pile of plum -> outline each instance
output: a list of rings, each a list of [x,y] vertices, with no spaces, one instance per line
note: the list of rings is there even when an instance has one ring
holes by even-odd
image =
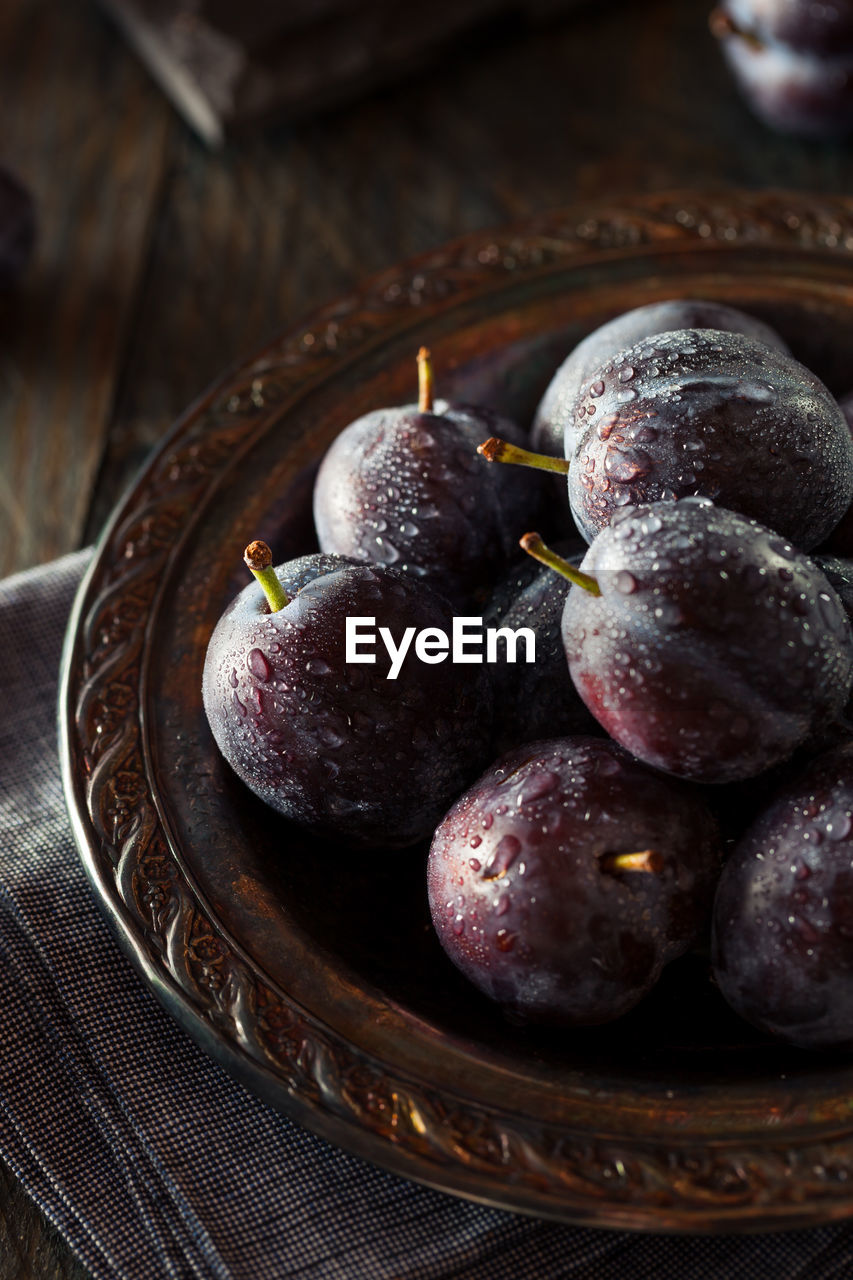
[[[313,499],[319,550],[275,568],[267,545],[252,543],[245,558],[256,578],[224,612],[209,643],[203,679],[204,706],[220,752],[251,790],[289,820],[355,848],[404,848],[431,840],[426,880],[434,928],[448,956],[471,981],[515,1018],[562,1027],[602,1023],[622,1016],[649,992],[670,960],[710,941],[713,977],[729,1004],[751,1023],[799,1046],[853,1048],[853,725],[846,717],[853,678],[853,562],[846,560],[853,492],[853,437],[844,409],[766,324],[723,304],[676,299],[624,313],[585,338],[555,373],[528,433],[487,409],[435,400],[428,352],[420,351],[419,404],[373,411],[342,430],[320,466]],[[507,643],[496,662],[452,661],[444,640],[460,615],[536,636],[536,662],[511,661]],[[345,636],[354,618],[380,636],[368,662],[352,660]]]

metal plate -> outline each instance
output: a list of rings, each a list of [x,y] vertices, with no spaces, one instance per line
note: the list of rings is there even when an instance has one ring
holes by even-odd
[[[181,419],[117,509],[78,596],[66,643],[60,706],[64,782],[75,834],[88,874],[123,946],[172,1013],[211,1054],[255,1092],[323,1137],[406,1176],[488,1203],[574,1222],[655,1230],[728,1231],[826,1222],[853,1212],[853,1069],[842,1060],[781,1048],[744,1028],[722,1005],[697,957],[676,964],[644,1006],[610,1028],[550,1035],[512,1026],[457,975],[430,932],[422,850],[369,857],[315,842],[267,811],[234,779],[215,751],[200,703],[201,670],[207,640],[220,611],[244,582],[241,549],[255,536],[268,540],[281,560],[314,547],[309,495],[315,466],[335,434],[361,411],[413,398],[415,349],[426,342],[434,353],[440,392],[490,400],[527,419],[559,358],[589,329],[626,308],[675,295],[709,297],[742,306],[776,325],[797,355],[841,394],[853,385],[853,202],[764,193],[713,198],[671,195],[555,214],[507,232],[475,235],[381,276],[234,370]]]

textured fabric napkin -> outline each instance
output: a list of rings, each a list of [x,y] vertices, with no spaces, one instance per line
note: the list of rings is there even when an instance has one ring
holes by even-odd
[[[181,1278],[340,1280],[645,1280],[719,1280],[828,1280],[853,1274],[853,1227],[842,1226],[760,1237],[666,1237],[577,1229],[483,1208],[399,1179],[321,1142],[256,1100],[203,1055],[150,995],[115,944],[102,919],[76,854],[64,806],[57,756],[55,701],[61,639],[74,591],[89,557],[85,551],[0,585],[0,1154],[96,1277]]]

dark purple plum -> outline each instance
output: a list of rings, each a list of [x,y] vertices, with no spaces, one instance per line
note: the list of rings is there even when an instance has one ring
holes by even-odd
[[[853,742],[826,753],[776,795],[735,847],[723,872],[715,902],[712,953],[714,974],[724,998],[738,1014],[759,1028],[798,1046],[816,1049],[838,1047],[853,1050]]]
[[[853,560],[828,554],[814,555],[814,562],[824,574],[840,600],[849,622],[853,628]],[[853,694],[852,692],[838,723],[826,726],[824,732],[819,734],[817,743],[825,742],[827,746],[838,740],[845,740],[853,736]]]
[[[695,944],[707,923],[720,859],[715,822],[697,792],[640,765],[616,745],[604,739],[577,737],[537,742],[513,751],[494,764],[456,803],[435,831],[428,860],[428,891],[433,922],[444,950],[467,978],[510,1013],[531,1021],[570,1026],[608,1022],[630,1010],[654,986],[665,964]]]
[[[417,405],[377,410],[356,420],[343,430],[326,453],[316,480],[314,503],[315,524],[321,549],[364,561],[395,565],[423,578],[458,605],[471,599],[472,591],[489,586],[517,554],[518,536],[530,523],[529,511],[541,509],[545,492],[540,478],[526,475],[520,483],[516,473],[486,465],[475,451],[486,436],[506,432],[513,443],[524,443],[521,429],[486,408],[432,401],[430,386]]]
[[[825,541],[821,546],[820,551],[829,555],[844,557],[853,557],[853,507],[851,505]],[[853,391],[840,398],[838,403],[853,438]]]
[[[260,582],[251,582],[226,610],[210,638],[204,669],[203,696],[206,715],[221,753],[247,786],[278,812],[321,835],[343,837],[347,845],[401,847],[428,837],[450,802],[488,760],[491,738],[491,695],[484,667],[424,664],[411,652],[394,679],[387,679],[391,661],[378,637],[373,666],[346,662],[346,617],[374,617],[376,628],[387,627],[398,644],[407,627],[452,629],[448,604],[420,580],[395,568],[357,564],[327,554],[303,557],[272,571],[264,544],[252,544],[261,556],[254,567],[268,578],[276,575],[284,593],[272,608]]]
[[[600,732],[599,727],[581,700],[570,677],[562,640],[561,620],[570,584],[551,570],[528,559],[513,570],[496,588],[484,611],[484,623],[487,627],[506,628],[514,632],[528,627],[535,636],[535,664],[524,661],[525,647],[519,642],[516,662],[509,662],[504,641],[498,647],[499,661],[489,666],[495,705],[495,747],[498,754],[535,739]],[[584,544],[558,545],[556,549],[574,564],[579,564],[586,549]]]
[[[755,114],[768,126],[780,132],[809,137],[843,136],[853,130],[853,51],[851,9],[849,4],[811,4],[814,21],[805,21],[806,4],[747,4],[741,0],[727,0],[712,14],[711,29],[720,40],[727,63],[742,94]],[[821,22],[819,10],[839,21]]]
[[[771,327],[758,319],[725,304],[707,300],[675,299],[646,304],[621,314],[597,328],[578,344],[555,373],[536,412],[532,430],[532,447],[547,454],[572,458],[579,438],[576,416],[578,403],[590,377],[599,367],[618,356],[620,352],[656,334],[683,329],[712,329],[746,334],[782,351],[788,351],[787,346]]]
[[[853,392],[848,392],[839,399],[838,404],[853,435]]]
[[[16,282],[26,267],[32,255],[36,237],[36,224],[33,200],[28,191],[15,176],[0,166],[0,288],[7,288]]]
[[[718,10],[739,30],[758,42],[779,44],[802,52],[823,56],[853,55],[853,5],[847,0],[722,0]]]
[[[815,564],[773,531],[700,498],[627,509],[592,544],[580,568],[598,587],[600,596],[573,585],[563,615],[563,638],[572,678],[586,705],[608,733],[640,759],[667,772],[706,783],[724,783],[755,776],[788,757],[817,730],[841,714],[853,677],[853,634],[839,598]]]
[[[853,560],[828,554],[813,555],[814,562],[825,576],[838,596],[841,602],[849,621],[853,624]]]
[[[659,335],[624,352],[597,370],[577,410],[583,428],[569,473],[569,494],[573,517],[581,533],[591,542],[620,508],[699,494],[771,527],[806,551],[818,545],[836,525],[853,500],[853,440],[838,404],[817,377],[790,356],[743,335],[711,330],[684,330]]]
[[[744,814],[751,822],[770,800],[775,792],[802,773],[818,755],[853,738],[853,693],[838,718],[816,725],[813,733],[794,754],[792,758],[765,773],[760,778],[718,789],[722,793],[714,808],[726,830],[741,836],[748,822],[743,821]],[[812,556],[814,563],[823,574],[837,595],[849,622],[853,627],[853,561],[834,556],[821,554]]]

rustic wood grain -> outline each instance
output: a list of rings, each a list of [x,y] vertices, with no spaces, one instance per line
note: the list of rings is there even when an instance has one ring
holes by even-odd
[[[0,572],[8,572],[73,548],[82,536],[88,505],[107,434],[115,384],[160,183],[170,113],[141,71],[124,56],[117,57],[114,35],[76,3],[56,5],[49,0],[4,0],[0,13],[4,98],[3,160],[27,183],[37,202],[40,231],[36,258],[18,293],[4,301],[0,401]]]
[[[88,1280],[89,1272],[71,1252],[62,1236],[44,1217],[23,1191],[12,1173],[0,1161],[0,1277],[4,1280]]]
[[[836,192],[853,190],[853,146],[780,139],[753,120],[734,90],[706,28],[710,0],[620,0],[592,5],[540,32],[469,42],[419,78],[301,125],[260,134],[211,156],[192,138],[113,31],[84,0],[4,0],[0,6],[0,64],[5,95],[1,161],[14,167],[35,192],[42,224],[39,254],[21,290],[0,305],[0,573],[33,564],[94,538],[133,472],[175,417],[225,367],[365,275],[456,235],[567,202],[670,187],[775,186]],[[86,1272],[0,1164],[0,1280],[80,1280]]]

